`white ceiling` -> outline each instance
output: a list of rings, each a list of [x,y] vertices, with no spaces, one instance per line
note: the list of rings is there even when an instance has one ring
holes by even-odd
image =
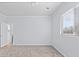
[[[54,11],[61,3],[59,2],[35,2],[37,3],[33,2],[0,2],[0,13],[1,13],[7,16],[47,16],[51,15]]]

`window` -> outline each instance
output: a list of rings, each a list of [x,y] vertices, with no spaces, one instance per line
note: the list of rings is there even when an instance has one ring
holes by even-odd
[[[64,12],[63,19],[63,33],[66,34],[74,34],[74,9],[72,9],[70,10],[65,13]]]
[[[79,6],[75,7],[69,10],[62,15],[62,20],[60,26],[60,35],[61,33],[65,34],[69,34],[79,36]]]

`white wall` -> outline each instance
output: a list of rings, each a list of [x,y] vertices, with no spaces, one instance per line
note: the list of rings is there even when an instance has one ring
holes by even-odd
[[[7,45],[8,43],[8,28],[6,23],[1,23],[1,47],[3,47]]]
[[[0,47],[1,45],[1,23],[2,23],[6,20],[6,16],[0,13]]]
[[[6,20],[6,16],[0,13],[0,33],[1,33],[1,23],[5,21]],[[0,34],[0,35],[1,35],[1,34]]]
[[[13,24],[14,35],[13,44],[16,45],[37,45],[35,44],[40,45],[50,45],[51,43],[51,20],[49,16],[8,16],[6,22],[12,24]]]
[[[52,33],[52,37],[53,35],[52,40],[52,46],[53,46],[61,53],[63,54],[61,55],[74,57],[78,56],[79,58],[79,51],[78,53],[79,49],[79,37],[73,36],[68,36],[60,35],[60,23],[61,15],[68,10],[73,7],[77,5],[78,4],[79,4],[79,3],[67,3],[63,3],[54,13],[52,17],[52,31],[53,29]]]

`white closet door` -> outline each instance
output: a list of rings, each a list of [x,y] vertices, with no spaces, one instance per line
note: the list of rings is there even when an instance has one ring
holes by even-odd
[[[8,29],[8,25],[6,23],[2,23],[1,26],[1,47],[3,47],[7,45],[8,43],[8,35],[7,37]]]

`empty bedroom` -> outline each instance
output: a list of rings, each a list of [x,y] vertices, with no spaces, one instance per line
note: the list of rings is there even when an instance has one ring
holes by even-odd
[[[78,53],[79,47],[79,29],[78,27],[79,23],[79,3],[77,2],[0,2],[0,57],[79,57],[79,51]]]

